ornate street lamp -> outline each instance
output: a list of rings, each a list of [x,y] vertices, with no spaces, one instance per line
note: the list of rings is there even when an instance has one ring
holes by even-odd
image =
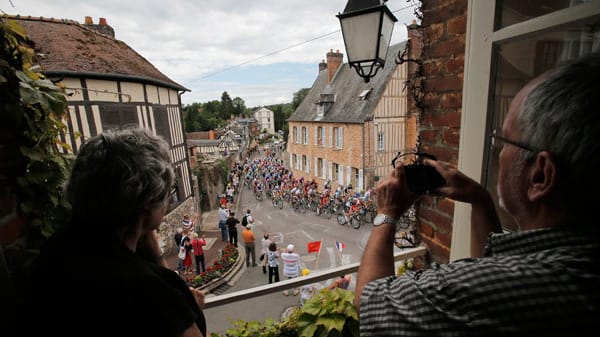
[[[384,66],[386,56],[391,38],[393,27],[397,19],[385,5],[386,0],[349,0],[347,3],[343,13],[340,13],[336,16],[339,18],[349,64],[366,82],[369,82],[371,77],[375,76],[378,70]]]

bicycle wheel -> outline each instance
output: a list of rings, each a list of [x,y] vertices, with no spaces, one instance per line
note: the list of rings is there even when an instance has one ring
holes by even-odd
[[[361,221],[359,216],[357,215],[350,217],[350,224],[352,228],[356,229],[360,228],[361,224]]]
[[[299,205],[299,209],[300,213],[305,214],[307,210],[308,205],[303,202],[300,202]]]
[[[345,216],[344,214],[338,214],[336,218],[338,223],[341,225],[345,225],[346,221]]]
[[[331,207],[326,207],[321,211],[324,212],[327,219],[331,219],[333,215],[335,212],[333,208]]]

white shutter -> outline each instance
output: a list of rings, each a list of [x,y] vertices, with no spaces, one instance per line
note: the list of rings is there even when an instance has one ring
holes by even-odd
[[[330,127],[329,142],[329,147],[332,147],[333,145],[333,127]]]
[[[346,168],[346,173],[347,183],[349,183],[353,180],[350,179],[352,178],[351,175],[351,167],[349,166],[347,167]]]
[[[338,164],[339,175],[338,173],[339,179],[338,177],[338,182],[340,185],[344,185],[344,166],[340,164],[339,166]]]
[[[318,142],[318,128],[316,125],[314,128],[314,143],[317,147],[319,145]]]
[[[318,173],[318,160],[316,156],[314,159],[314,176],[318,177],[319,176]]]
[[[333,182],[333,174],[332,171],[333,167],[332,162],[328,162],[328,173],[327,178],[328,178],[332,179]]]
[[[293,163],[293,155],[290,155],[289,158],[289,167],[293,169],[294,168]]]
[[[343,128],[339,128],[339,139],[340,141],[338,145],[338,148],[344,148],[344,130]]]
[[[363,169],[359,169],[358,174],[359,172],[358,183],[358,187],[357,187],[359,191],[364,189],[363,178]]]

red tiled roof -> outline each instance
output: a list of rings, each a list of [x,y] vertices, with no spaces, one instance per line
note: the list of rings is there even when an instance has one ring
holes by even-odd
[[[109,36],[97,32],[75,21],[36,17],[12,16],[4,15],[0,17],[14,20],[25,29],[29,38],[34,42],[36,52],[45,55],[38,60],[44,72],[50,75],[59,76],[63,75],[88,77],[123,78],[138,82],[148,82],[184,91],[190,90],[175,82],[162,73],[143,57],[125,43]]]

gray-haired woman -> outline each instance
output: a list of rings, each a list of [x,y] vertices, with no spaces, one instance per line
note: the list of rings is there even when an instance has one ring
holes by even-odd
[[[174,180],[174,174],[169,159],[168,145],[164,140],[140,128],[100,134],[87,140],[76,157],[66,189],[67,197],[72,206],[72,220],[49,241],[34,264],[30,280],[28,307],[36,317],[36,326],[40,328],[40,335],[65,336],[79,336],[83,334],[98,336],[206,336],[206,323],[201,308],[204,303],[204,294],[189,288],[176,273],[165,267],[157,240],[157,231],[166,212]]]

